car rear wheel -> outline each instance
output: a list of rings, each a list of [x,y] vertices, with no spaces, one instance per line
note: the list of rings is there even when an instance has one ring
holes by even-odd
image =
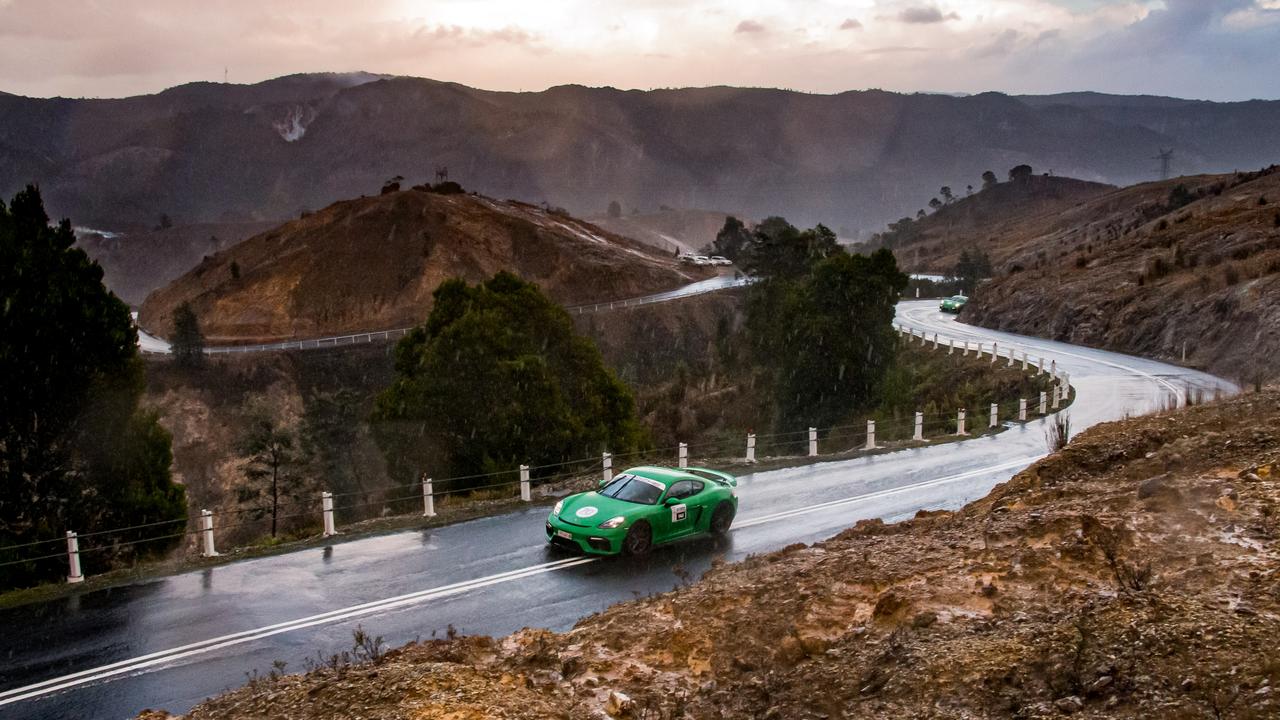
[[[641,521],[632,526],[625,537],[623,543],[623,551],[626,555],[636,557],[645,555],[652,549],[652,531],[648,523]]]
[[[733,521],[736,512],[734,506],[729,501],[722,501],[716,508],[712,516],[710,524],[710,530],[713,535],[723,535],[727,533]]]

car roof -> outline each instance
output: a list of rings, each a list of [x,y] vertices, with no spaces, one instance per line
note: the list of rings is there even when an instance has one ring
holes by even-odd
[[[662,483],[668,487],[679,480],[706,480],[694,474],[677,469],[655,466],[641,466],[625,470],[624,474],[631,474],[657,481]]]

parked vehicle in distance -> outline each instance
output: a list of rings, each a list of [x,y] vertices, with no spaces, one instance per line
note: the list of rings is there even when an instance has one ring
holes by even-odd
[[[557,548],[599,555],[646,555],[654,546],[701,534],[724,535],[729,529],[737,511],[736,478],[724,472],[703,468],[678,469],[649,466],[627,469],[593,491],[572,495],[557,502],[547,518],[545,529],[548,543]]]
[[[732,261],[722,256],[710,256],[709,260],[712,265],[721,266],[728,266],[733,264]]]
[[[961,295],[955,295],[942,300],[940,304],[940,310],[944,312],[956,314],[964,307],[968,300],[967,296]]]

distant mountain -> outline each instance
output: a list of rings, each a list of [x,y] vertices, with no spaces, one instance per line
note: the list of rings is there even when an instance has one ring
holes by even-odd
[[[780,214],[798,224],[869,229],[916,211],[937,187],[974,185],[988,168],[1003,176],[1014,164],[1115,185],[1150,180],[1158,173],[1157,150],[1174,148],[1174,171],[1181,174],[1259,167],[1280,160],[1280,102],[1217,103],[1090,94],[1020,97],[991,93],[962,97],[865,91],[818,95],[777,90],[718,87],[642,92],[565,85],[534,93],[490,92],[432,80],[359,74],[290,76],[248,86],[194,82],[153,95],[114,100],[37,99],[0,94],[0,194],[10,194],[25,182],[38,181],[54,214],[96,227],[148,222],[165,213],[179,223],[286,219],[342,198],[375,193],[386,179],[399,174],[419,183],[447,165],[450,178],[491,196],[544,200],[580,215],[601,213],[612,199],[649,213],[661,206],[736,209],[754,218]]]
[[[432,305],[432,292],[446,279],[457,276],[475,283],[505,269],[537,283],[553,300],[570,305],[629,298],[670,289],[711,276],[712,270],[679,265],[673,257],[555,210],[468,194],[442,194],[415,189],[339,202],[206,257],[198,266],[146,298],[138,321],[144,329],[169,337],[173,311],[184,301],[193,305],[209,342],[266,341],[324,336],[412,326],[424,321]]]

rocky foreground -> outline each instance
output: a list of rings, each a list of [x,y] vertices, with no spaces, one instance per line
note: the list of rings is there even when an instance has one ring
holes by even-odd
[[[188,718],[774,718],[1035,717],[1253,718],[1280,717],[1280,390],[1187,410],[1098,426],[959,512],[924,513],[896,526],[867,520],[825,542],[718,566],[698,583],[666,594],[620,604],[562,634],[529,629],[503,639],[459,638],[412,644],[378,657],[375,649],[300,676],[268,677],[194,708]]]

